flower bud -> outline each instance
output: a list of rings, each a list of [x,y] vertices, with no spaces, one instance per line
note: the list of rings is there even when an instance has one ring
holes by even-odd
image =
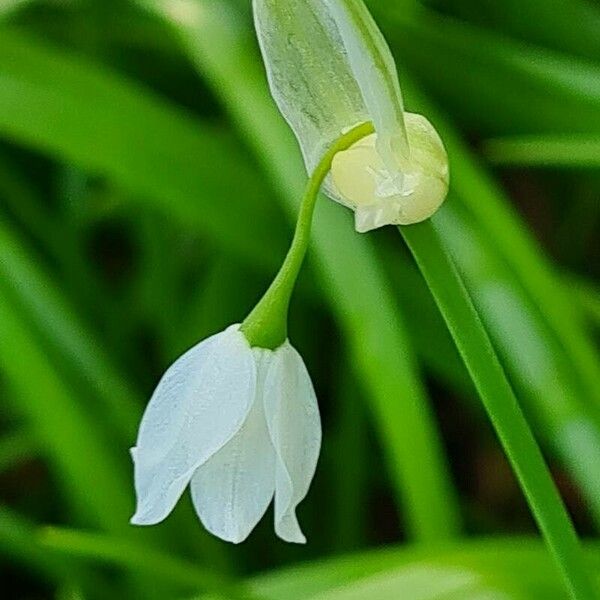
[[[410,159],[405,165],[402,178],[398,179],[389,173],[377,148],[377,132],[364,138],[345,151],[338,153],[332,162],[331,179],[338,200],[355,211],[355,223],[357,232],[365,232],[389,224],[405,225],[420,222],[432,216],[444,201],[448,191],[449,177],[447,156],[442,141],[429,121],[419,114],[405,113],[407,133],[410,147]]]
[[[408,224],[421,221],[431,216],[443,202],[448,189],[448,161],[443,145],[433,126],[422,116],[405,112],[393,57],[379,29],[361,0],[253,0],[256,29],[273,98],[298,139],[308,172],[312,172],[328,148],[347,131],[362,123],[372,122],[376,132],[334,159],[331,176],[326,179],[323,190],[332,198],[356,211],[356,230],[363,232],[388,224]]]

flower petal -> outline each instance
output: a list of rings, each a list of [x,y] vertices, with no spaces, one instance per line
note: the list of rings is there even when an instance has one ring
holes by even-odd
[[[256,367],[250,346],[236,325],[198,344],[177,360],[166,372],[156,389],[143,417],[136,446],[132,451],[135,468],[135,486],[138,503],[136,512],[131,521],[135,524],[148,525],[160,522],[170,513],[197,468],[232,438],[242,425],[251,407],[256,392]]]
[[[223,540],[235,543],[239,543],[245,540],[264,514],[273,497],[275,486],[275,464],[276,458],[267,427],[262,399],[261,362],[272,352],[254,349],[259,375],[255,400],[246,420],[235,436],[196,471],[191,480],[191,491],[194,505],[198,515],[206,529]]]
[[[275,529],[278,536],[289,542],[304,543],[306,540],[299,526],[295,513],[296,508],[306,495],[315,471],[321,444],[321,426],[317,400],[311,380],[302,359],[296,350],[287,342],[275,351],[265,379],[264,400],[267,423],[272,442],[277,454],[277,462],[275,484]]]

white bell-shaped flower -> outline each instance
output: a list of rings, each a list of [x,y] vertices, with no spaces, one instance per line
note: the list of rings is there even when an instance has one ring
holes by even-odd
[[[244,541],[263,516],[274,496],[276,534],[286,541],[300,543],[306,542],[295,515],[296,507],[306,495],[315,471],[321,444],[321,428],[318,407],[312,383],[301,357],[287,341],[274,350],[251,347],[237,324],[205,340],[188,351],[167,370],[151,398],[141,423],[136,446],[131,452],[134,460],[137,509],[131,523],[139,525],[154,525],[167,517],[189,484],[195,509],[205,528],[220,538],[235,543]]]
[[[372,122],[376,133],[336,156],[323,190],[332,198],[356,211],[355,223],[357,231],[363,232],[388,224],[411,224],[427,219],[441,206],[447,194],[449,179],[447,154],[437,132],[424,116],[405,112],[394,60],[379,29],[361,0],[253,0],[255,24],[272,94],[280,110],[298,139],[307,169],[311,174],[327,149],[346,132],[361,123]]]

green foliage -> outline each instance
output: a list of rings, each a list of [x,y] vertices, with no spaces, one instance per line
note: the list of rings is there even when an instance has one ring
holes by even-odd
[[[216,598],[280,600],[567,598],[559,572],[539,539],[499,536],[535,532],[477,398],[486,397],[491,414],[516,408],[511,388],[544,450],[579,530],[589,538],[600,528],[600,389],[598,264],[600,103],[600,9],[586,0],[504,2],[451,0],[368,2],[397,59],[407,108],[427,115],[441,133],[451,161],[451,194],[429,227],[403,232],[426,277],[425,283],[393,227],[367,235],[355,234],[347,210],[323,198],[318,199],[309,258],[291,306],[290,335],[313,375],[324,419],[324,449],[315,481],[300,511],[309,545],[293,548],[276,541],[268,518],[243,546],[229,547],[204,533],[186,497],[166,523],[147,530],[127,525],[134,505],[129,452],[147,397],[166,366],[189,345],[245,317],[271,281],[285,254],[306,179],[294,138],[270,98],[251,25],[249,0],[181,0],[79,1],[15,0],[0,3],[0,548],[3,598]],[[542,491],[543,510],[553,506],[553,533],[571,538],[534,446],[515,450]],[[574,571],[599,573],[600,550],[595,541],[585,546],[585,558],[563,556]]]

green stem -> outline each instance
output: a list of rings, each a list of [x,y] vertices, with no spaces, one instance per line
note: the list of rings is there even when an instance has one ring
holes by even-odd
[[[418,264],[479,393],[485,408],[515,472],[546,542],[560,569],[573,599],[588,600],[598,597],[585,566],[585,561],[579,541],[541,452],[502,369],[491,343],[452,259],[446,252],[431,221],[399,229]]]
[[[321,185],[328,174],[334,157],[337,153],[345,150],[364,137],[374,132],[373,123],[364,123],[355,127],[341,137],[328,149],[310,177],[301,203],[292,244],[279,272],[262,298],[242,324],[240,328],[252,346],[273,349],[279,347],[287,338],[287,321],[289,304],[296,280],[305,257],[308,247],[315,204]]]

